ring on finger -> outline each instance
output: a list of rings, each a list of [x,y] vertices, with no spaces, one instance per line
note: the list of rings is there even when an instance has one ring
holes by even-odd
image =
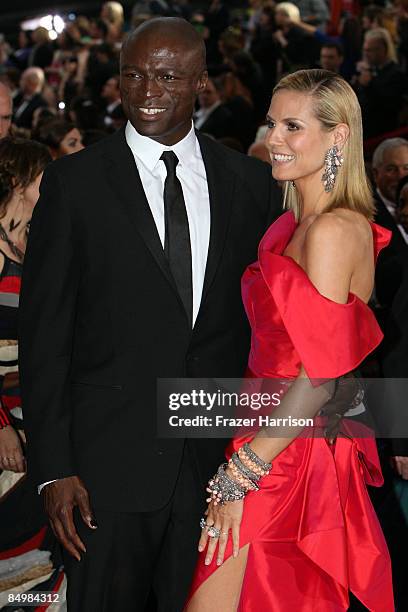
[[[201,518],[200,523],[200,527],[203,529],[207,529],[211,526],[207,524],[205,518]]]
[[[210,526],[210,527],[207,526],[207,532],[209,536],[209,537],[218,539],[219,538],[221,534],[221,530],[218,528],[214,526]]]

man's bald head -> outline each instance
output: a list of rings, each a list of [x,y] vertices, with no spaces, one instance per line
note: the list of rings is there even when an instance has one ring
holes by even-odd
[[[11,93],[8,87],[1,82],[0,83],[0,138],[5,138],[8,134],[11,126],[12,114],[12,100]]]
[[[188,21],[177,18],[157,18],[143,24],[128,36],[122,48],[120,88],[123,108],[127,117],[138,132],[163,144],[171,146],[185,137],[192,128],[192,116],[197,95],[201,93],[205,87],[208,77],[205,65],[205,47],[202,39]]]
[[[159,47],[169,46],[173,48],[175,45],[181,53],[191,54],[198,62],[198,69],[203,72],[206,68],[206,50],[204,42],[202,38],[191,24],[184,19],[176,17],[160,17],[146,21],[128,35],[125,40],[122,49],[122,61],[128,50],[135,42],[140,40],[154,42]]]

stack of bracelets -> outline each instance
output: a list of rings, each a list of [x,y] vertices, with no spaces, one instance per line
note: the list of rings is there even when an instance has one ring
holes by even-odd
[[[211,495],[206,501],[211,501],[215,504],[225,504],[226,502],[242,500],[249,491],[258,491],[260,478],[267,475],[272,467],[272,463],[267,463],[261,459],[256,454],[246,442],[238,451],[233,453],[228,463],[224,463],[219,467],[216,475],[209,481],[207,490]],[[231,469],[232,479],[226,472],[226,468]]]

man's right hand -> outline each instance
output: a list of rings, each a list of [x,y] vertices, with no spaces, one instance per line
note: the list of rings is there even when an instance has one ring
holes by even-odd
[[[44,500],[45,509],[47,513],[54,533],[58,540],[71,555],[79,561],[81,560],[80,552],[86,552],[86,549],[76,530],[73,518],[73,508],[78,507],[80,513],[83,521],[90,529],[96,529],[97,527],[90,504],[89,496],[88,492],[80,478],[76,476],[63,478],[46,485],[42,491],[42,495]]]

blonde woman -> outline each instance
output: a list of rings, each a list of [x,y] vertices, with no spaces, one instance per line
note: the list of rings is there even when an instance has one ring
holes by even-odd
[[[336,401],[338,386],[380,342],[383,336],[367,304],[373,288],[375,261],[380,250],[389,243],[390,232],[372,223],[374,206],[363,163],[361,113],[356,97],[350,86],[336,74],[320,70],[301,70],[282,79],[274,89],[267,120],[269,129],[264,140],[271,157],[273,176],[284,184],[287,211],[268,229],[259,246],[259,260],[247,268],[242,279],[243,300],[253,332],[247,377],[269,379],[286,379],[286,392],[272,414],[274,418],[314,418],[328,402]],[[384,538],[367,492],[367,484],[381,486],[382,478],[375,442],[372,438],[353,438],[347,418],[335,433],[327,437],[315,428],[263,427],[250,435],[234,439],[227,451],[227,462],[208,483],[209,506],[201,522],[200,555],[187,608],[188,612],[271,610],[275,612],[311,611],[337,612],[348,609],[350,591],[372,612],[390,612],[394,609],[390,560]]]
[[[291,72],[301,67],[306,68],[316,63],[319,53],[319,47],[314,37],[298,25],[300,22],[300,13],[298,8],[295,4],[288,2],[281,2],[275,6],[275,21],[278,28],[274,34],[274,37],[280,48],[284,72]]]

